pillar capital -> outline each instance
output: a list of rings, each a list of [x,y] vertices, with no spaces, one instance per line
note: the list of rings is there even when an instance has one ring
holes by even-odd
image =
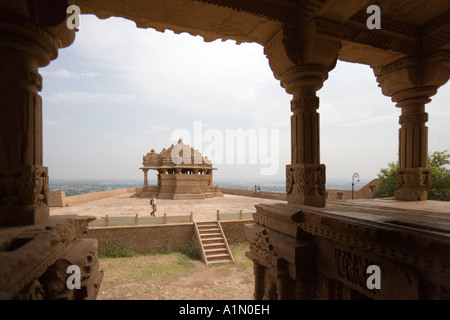
[[[426,57],[420,58],[407,57],[385,66],[372,67],[383,94],[392,98],[393,102],[398,103],[406,99],[424,97],[429,98],[437,93],[438,88],[446,83],[450,77],[450,52],[446,51],[440,51]],[[426,103],[432,100],[428,100]]]
[[[317,18],[313,18],[309,23],[301,28],[295,28],[283,26],[264,46],[264,52],[269,61],[269,64],[276,78],[280,80],[290,74],[297,73],[297,71],[304,71],[305,66],[315,66],[313,65],[323,66],[327,72],[333,69],[336,65],[338,52],[341,47],[341,43],[335,35],[331,35],[328,30],[321,27],[321,19]]]

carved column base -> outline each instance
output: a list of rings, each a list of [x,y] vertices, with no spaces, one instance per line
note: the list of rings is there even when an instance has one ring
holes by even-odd
[[[426,189],[431,187],[431,180],[432,173],[431,169],[427,168],[415,168],[411,169],[399,169],[397,172],[397,183],[400,189],[395,192],[395,200],[412,201],[420,201],[427,200],[427,193]]]
[[[3,212],[0,216],[0,226],[6,226],[29,225],[38,223],[45,220],[49,217],[48,196],[48,172],[47,167],[32,165],[27,166],[8,166],[0,167],[0,212]]]
[[[325,207],[326,202],[325,183],[326,180],[325,175],[325,165],[321,164],[292,164],[286,166],[286,184],[287,200],[289,204],[296,204],[307,205],[317,207]]]

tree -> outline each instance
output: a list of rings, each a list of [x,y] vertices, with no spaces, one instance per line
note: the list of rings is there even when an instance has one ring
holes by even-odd
[[[395,163],[393,162],[388,163],[388,168],[381,169],[379,174],[377,175],[380,180],[378,185],[373,193],[372,198],[385,198],[394,196],[394,192],[398,189],[397,184],[396,171],[398,166],[398,162]]]
[[[450,201],[450,171],[447,167],[450,163],[450,155],[447,150],[441,152],[435,151],[429,158],[429,166],[432,170],[432,184],[431,188],[427,190],[428,194],[428,199],[431,200]]]
[[[432,187],[427,190],[429,200],[450,201],[450,171],[448,167],[450,164],[450,155],[447,149],[443,151],[436,151],[428,156],[428,163],[429,167],[432,171]],[[381,169],[378,175],[380,182],[373,194],[372,198],[379,198],[394,197],[394,191],[398,189],[397,182],[396,171],[398,167],[398,162],[389,162],[387,168]]]

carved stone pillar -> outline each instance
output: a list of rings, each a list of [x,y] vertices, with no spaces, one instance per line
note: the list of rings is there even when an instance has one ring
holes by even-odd
[[[144,175],[144,189],[148,188],[148,169],[143,169]]]
[[[423,200],[427,200],[427,194],[426,189],[431,187],[431,169],[428,168],[428,128],[424,125],[428,120],[428,113],[425,112],[425,104],[431,101],[430,97],[436,93],[436,87],[421,87],[403,91],[396,94],[391,99],[397,102],[397,107],[401,108],[401,115],[399,121],[401,127],[399,130],[399,167],[397,173],[397,182],[400,189],[395,192],[395,198],[398,200],[408,200],[412,201]]]
[[[257,262],[253,260],[254,266],[255,286],[254,299],[257,300],[262,300],[264,296],[265,290],[265,267]]]
[[[37,223],[49,217],[48,198],[48,175],[47,168],[43,166],[42,129],[42,101],[38,93],[42,88],[42,78],[38,72],[38,68],[46,65],[57,56],[57,49],[73,41],[74,31],[69,31],[65,25],[65,1],[51,1],[45,4],[20,0],[12,2],[4,2],[0,4],[0,94],[1,98],[0,107],[0,226],[24,225]],[[65,38],[65,33],[73,35]],[[61,23],[64,27],[57,27]]]
[[[439,87],[446,83],[450,76],[450,52],[440,51],[420,59],[414,58],[405,58],[383,67],[372,67],[384,95],[389,96],[401,110],[399,136],[399,167],[397,171],[397,181],[399,189],[395,193],[395,199],[400,200],[414,201],[427,200],[427,194],[426,189],[431,187],[431,171],[428,167],[428,128],[424,125],[428,120],[428,115],[425,111],[425,105],[431,101],[430,97],[436,94]]]
[[[286,166],[286,173],[287,199],[289,204],[298,204],[319,207],[324,207],[326,202],[325,187],[325,165],[320,163],[320,132],[318,108],[320,103],[316,93],[322,87],[324,82],[328,77],[328,72],[333,69],[337,61],[337,55],[341,45],[336,34],[322,26],[321,21],[313,19],[300,29],[284,27],[264,46],[265,53],[269,60],[269,64],[275,76],[288,93],[292,95],[291,106],[292,115],[291,120],[291,165]]]
[[[319,104],[319,99],[315,93],[322,87],[323,83],[328,77],[328,69],[319,65],[305,65],[295,67],[284,73],[281,79],[281,85],[285,88],[287,92],[293,95],[291,102],[291,110],[293,114],[291,118],[291,165],[286,166],[286,182],[288,203],[293,204],[303,204],[317,207],[321,207],[325,206],[326,197],[325,192],[325,165],[320,164],[320,137],[319,115],[317,111]]]
[[[287,262],[283,259],[277,259],[278,261],[276,271],[276,280],[277,296],[278,300],[287,300],[291,299],[291,287],[290,285],[292,280],[289,276],[289,274],[287,270]]]

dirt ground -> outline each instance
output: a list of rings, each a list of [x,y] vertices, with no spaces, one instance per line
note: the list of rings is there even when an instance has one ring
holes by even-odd
[[[169,278],[154,282],[148,283],[127,283],[108,287],[102,286],[97,297],[98,300],[201,300],[253,300],[254,283],[253,274],[248,271],[244,271],[234,264],[230,264],[213,266],[208,267],[200,261],[194,261],[195,267],[191,274]]]

